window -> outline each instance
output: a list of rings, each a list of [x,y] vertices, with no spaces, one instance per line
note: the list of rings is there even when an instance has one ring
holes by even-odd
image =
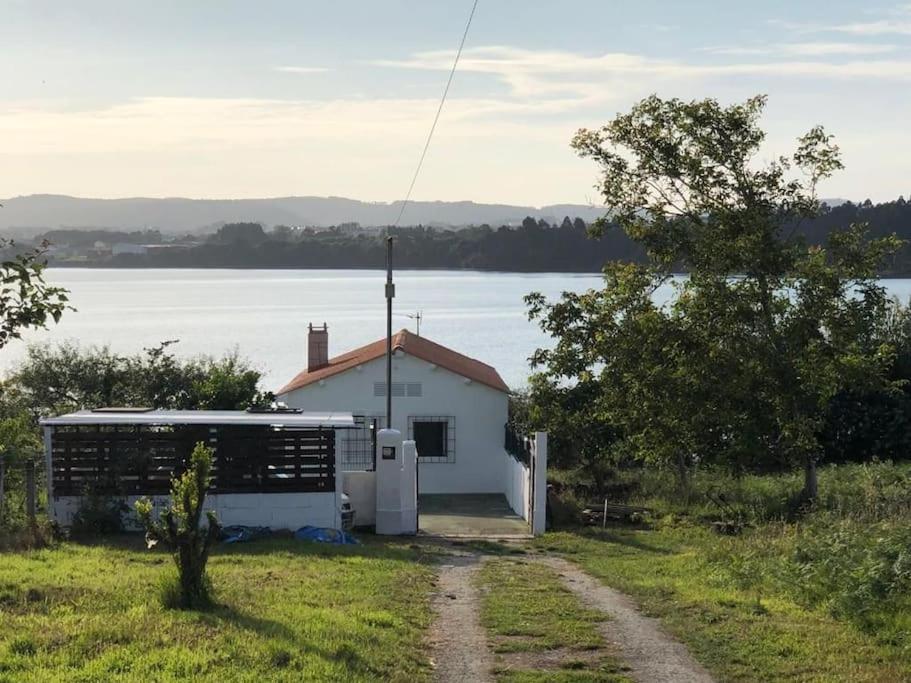
[[[408,421],[409,438],[415,440],[419,458],[421,462],[442,463],[455,463],[455,431],[454,418],[445,416],[409,416]]]

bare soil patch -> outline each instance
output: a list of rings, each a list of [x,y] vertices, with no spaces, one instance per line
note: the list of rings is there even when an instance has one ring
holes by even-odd
[[[479,598],[474,579],[482,561],[481,557],[475,554],[445,556],[439,565],[436,590],[432,603],[435,616],[430,635],[431,659],[434,669],[434,680],[444,683],[468,681],[482,683],[492,681],[493,658],[488,647],[487,635],[479,621]]]
[[[599,625],[606,640],[615,647],[620,656],[630,668],[629,675],[643,683],[664,683],[671,680],[677,683],[713,683],[714,680],[704,668],[694,660],[685,646],[665,633],[656,620],[643,615],[629,597],[604,585],[568,561],[554,557],[543,557],[539,560],[558,571],[568,588],[576,594],[585,606],[601,610],[612,618]]]

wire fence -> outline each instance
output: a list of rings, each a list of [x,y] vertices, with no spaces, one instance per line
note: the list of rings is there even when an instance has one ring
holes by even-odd
[[[29,458],[15,459],[8,458],[0,460],[0,529],[15,529],[35,522],[38,516],[46,514],[48,509],[47,490],[47,472],[44,460]]]

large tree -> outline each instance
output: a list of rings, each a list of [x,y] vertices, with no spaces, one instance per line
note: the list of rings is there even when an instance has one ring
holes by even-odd
[[[750,467],[762,462],[799,463],[805,470],[804,496],[816,496],[816,464],[822,453],[819,437],[830,399],[845,387],[883,384],[891,349],[876,342],[875,331],[887,300],[875,279],[878,266],[899,246],[895,237],[868,241],[863,224],[827,235],[827,244],[808,244],[799,234],[800,223],[822,212],[816,185],[841,167],[838,148],[820,126],[800,138],[795,153],[764,164],[757,162],[765,136],[758,123],[766,99],[760,96],[726,108],[713,99],[689,102],[650,97],[598,130],[579,130],[572,143],[578,153],[600,165],[599,189],[608,213],[592,227],[595,235],[619,228],[646,250],[645,264],[608,263],[604,290],[568,295],[553,304],[535,293],[528,298],[530,313],[557,342],[553,349],[538,350],[532,360],[542,371],[537,385],[573,387],[598,382],[597,418],[612,425],[622,436],[611,450],[676,465],[682,476],[691,463],[714,460],[736,467]],[[671,297],[668,304],[655,303],[658,288]]]

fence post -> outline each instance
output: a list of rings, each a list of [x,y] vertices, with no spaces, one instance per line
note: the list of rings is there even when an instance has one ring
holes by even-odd
[[[5,472],[6,466],[4,457],[0,456],[0,518],[2,518],[4,506],[5,506]]]
[[[36,522],[36,467],[34,459],[28,459],[25,465],[26,491],[26,512],[28,521],[31,526],[34,526]]]
[[[547,432],[535,432],[534,465],[534,489],[533,526],[532,531],[533,535],[539,535],[544,533],[546,526],[547,480],[547,452],[548,448],[547,439]]]

